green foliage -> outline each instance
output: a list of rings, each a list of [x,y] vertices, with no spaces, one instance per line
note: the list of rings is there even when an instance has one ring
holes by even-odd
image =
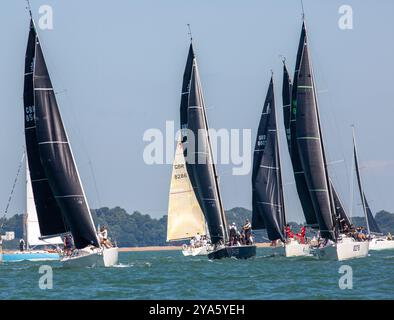
[[[123,247],[152,246],[157,246],[170,245],[175,243],[166,243],[167,215],[159,219],[152,218],[137,211],[130,214],[120,207],[111,208],[104,207],[96,210],[92,210],[93,218],[96,225],[107,226],[109,230],[110,237],[117,242],[118,246]],[[15,231],[16,241],[2,243],[4,248],[16,247],[21,237],[23,237],[23,215],[19,214],[12,217],[6,220],[2,232],[3,235],[7,231]],[[225,212],[228,224],[235,222],[238,228],[244,224],[246,219],[251,220],[252,214],[250,210],[241,207],[237,207]],[[394,233],[394,214],[384,211],[379,211],[376,215],[377,222],[384,233],[390,232]],[[255,231],[255,240],[259,242],[266,240],[266,231]],[[365,219],[362,217],[353,217],[353,221],[356,226],[365,225]],[[297,232],[301,226],[296,223],[290,223],[294,231]],[[0,226],[4,220],[0,219]]]

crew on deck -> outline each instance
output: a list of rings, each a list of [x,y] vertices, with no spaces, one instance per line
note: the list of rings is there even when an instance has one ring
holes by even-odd
[[[23,238],[21,238],[19,242],[19,248],[22,253],[25,249],[25,242]]]
[[[100,242],[105,248],[109,248],[113,247],[111,243],[108,238],[108,231],[106,227],[104,226],[102,226],[98,235]]]
[[[247,218],[246,221],[242,229],[244,233],[245,239],[245,244],[248,245],[252,245],[252,242],[253,240],[251,236],[252,230],[251,224],[249,220]]]
[[[72,251],[72,240],[71,235],[67,234],[68,235],[65,235],[63,240],[64,248],[63,246],[64,255],[71,255]]]

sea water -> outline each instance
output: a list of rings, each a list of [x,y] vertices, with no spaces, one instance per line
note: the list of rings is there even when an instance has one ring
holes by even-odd
[[[312,257],[292,258],[272,256],[269,248],[257,249],[257,255],[254,259],[244,260],[226,259],[212,262],[205,257],[184,257],[180,251],[142,252],[123,252],[119,254],[119,265],[109,268],[64,269],[59,262],[17,262],[0,264],[0,299],[176,299],[256,299],[260,300],[283,299],[394,299],[394,251],[371,252],[367,258],[339,262],[333,261],[319,261]]]

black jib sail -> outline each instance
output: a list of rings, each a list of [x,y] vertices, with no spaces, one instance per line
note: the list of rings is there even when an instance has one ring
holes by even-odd
[[[207,224],[211,240],[213,244],[227,241],[227,230],[225,218],[218,185],[216,170],[213,160],[211,145],[208,132],[208,127],[202,90],[197,64],[192,45],[191,43],[183,80],[181,106],[181,118],[182,140],[185,152],[186,167],[197,199],[204,214]]]
[[[368,231],[370,233],[382,234],[382,233],[373,215],[368,203],[364,192],[363,189],[360,172],[358,160],[357,149],[354,131],[353,132],[353,146],[354,156],[355,168],[357,179],[360,195],[366,220]]]
[[[40,159],[39,148],[37,141],[35,118],[34,96],[33,83],[33,75],[34,61],[36,53],[36,39],[37,37],[33,21],[31,19],[25,60],[24,93],[25,138],[28,162],[36,209],[39,222],[40,232],[42,236],[50,236],[64,233],[70,230],[64,224],[61,211],[55,199]]]
[[[303,171],[310,196],[319,226],[321,237],[336,240],[333,202],[329,180],[322,136],[314,83],[306,33],[305,23],[303,23],[302,32],[304,40],[301,49],[301,57],[295,84],[296,88],[296,136],[299,154]]]
[[[347,228],[349,231],[351,227],[351,223],[349,218],[346,212],[343,204],[342,201],[334,187],[334,186],[331,181],[331,187],[333,198],[335,208],[336,218],[337,223],[340,232],[344,232]]]
[[[253,198],[253,208],[252,225],[253,229],[266,229],[268,237],[271,241],[280,239],[285,242],[284,229],[286,223],[285,218],[285,212],[283,192],[283,186],[281,173],[279,141],[275,105],[273,81],[272,76],[271,78],[258,129],[254,152],[252,180]]]
[[[96,232],[80,180],[72,153],[57,104],[55,95],[48,72],[38,37],[36,34],[35,39],[35,56],[33,70],[34,112],[34,123],[36,127],[36,142],[38,146],[39,157],[51,190],[65,222],[72,234],[76,248],[83,248],[89,245],[99,246]],[[38,154],[32,154],[37,148],[28,150],[30,158],[38,159]]]
[[[297,103],[297,83],[306,34],[305,26],[303,25],[300,37],[299,45],[297,53],[293,84],[291,85],[290,77],[285,64],[284,65],[284,75],[282,91],[282,97],[284,108],[284,118],[286,133],[288,147],[292,164],[296,186],[297,192],[299,197],[306,221],[306,224],[312,227],[318,227],[317,219],[305,178],[304,170],[302,168],[296,137],[296,125]]]

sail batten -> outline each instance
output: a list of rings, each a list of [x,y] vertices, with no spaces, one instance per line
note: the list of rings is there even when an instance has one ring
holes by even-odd
[[[277,129],[277,124],[273,83],[273,78],[271,77],[259,124],[254,152],[252,179],[252,203],[253,207],[252,226],[254,230],[262,229],[266,229],[268,237],[271,241],[280,239],[285,242],[284,228],[286,223],[283,190],[283,186],[281,174],[280,160],[279,139]]]

